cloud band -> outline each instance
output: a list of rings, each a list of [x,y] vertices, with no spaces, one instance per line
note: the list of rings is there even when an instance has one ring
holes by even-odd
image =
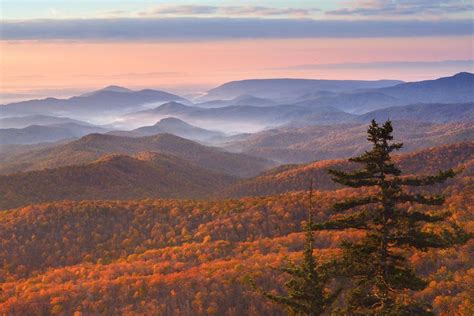
[[[280,38],[351,38],[374,37],[412,37],[435,36],[452,36],[473,35],[472,20],[408,21],[404,20],[396,21],[347,21],[302,19],[212,18],[110,18],[108,19],[34,20],[17,21],[9,20],[3,20],[0,24],[0,33],[2,40],[159,40],[163,41],[184,40],[241,39]]]

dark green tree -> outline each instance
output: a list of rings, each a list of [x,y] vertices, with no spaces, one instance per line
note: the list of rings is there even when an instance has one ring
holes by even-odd
[[[401,170],[392,162],[391,153],[402,148],[402,143],[392,143],[392,125],[389,120],[381,126],[373,120],[368,130],[368,141],[373,144],[370,150],[357,157],[349,159],[349,161],[364,164],[363,168],[353,172],[346,172],[335,170],[329,171],[335,182],[354,188],[364,188],[358,197],[337,203],[332,207],[336,215],[328,222],[312,225],[315,230],[334,230],[357,229],[365,232],[365,237],[361,240],[352,242],[346,241],[342,243],[342,253],[339,265],[341,274],[349,278],[350,286],[345,295],[345,307],[339,311],[345,315],[431,315],[431,307],[411,300],[410,291],[419,291],[426,287],[426,282],[417,275],[407,260],[407,251],[413,249],[425,251],[429,248],[446,248],[466,241],[470,236],[456,225],[448,221],[448,212],[419,211],[408,207],[409,203],[415,203],[427,205],[441,205],[444,201],[443,196],[415,194],[412,187],[427,186],[437,184],[455,176],[456,172],[450,169],[431,176],[401,176]]]
[[[309,199],[308,218],[305,224],[305,232],[306,238],[303,253],[303,260],[300,264],[290,263],[288,267],[280,268],[279,270],[291,276],[285,284],[287,295],[275,295],[267,291],[257,289],[254,283],[252,282],[253,287],[267,298],[272,301],[286,308],[290,315],[307,315],[314,316],[321,315],[329,310],[341,290],[330,291],[327,286],[331,279],[330,264],[326,265],[318,265],[313,254],[314,237],[312,228],[314,224],[313,219],[314,209],[312,183],[309,195]]]

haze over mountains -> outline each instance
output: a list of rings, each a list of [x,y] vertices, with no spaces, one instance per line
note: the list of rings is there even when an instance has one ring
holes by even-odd
[[[108,133],[110,134],[120,136],[137,137],[150,136],[160,134],[167,133],[193,140],[205,142],[213,142],[225,138],[225,134],[221,132],[207,130],[205,129],[193,126],[179,119],[171,117],[162,119],[152,126],[145,126],[129,131],[115,131]]]
[[[112,135],[98,134],[90,134],[78,140],[45,149],[38,149],[5,158],[0,167],[0,173],[9,173],[42,169],[88,163],[111,154],[134,155],[146,151],[150,151],[177,156],[201,167],[215,171],[240,176],[250,176],[258,173],[265,168],[274,165],[270,161],[263,158],[252,157],[244,154],[232,153],[216,148],[201,145],[192,141],[169,134],[161,134],[153,136],[132,138]]]
[[[106,132],[106,129],[96,126],[79,124],[71,122],[67,123],[56,124],[41,126],[43,125],[30,125],[30,126],[18,129],[14,128],[4,129],[0,129],[0,145],[11,144],[31,144],[47,142],[53,142],[65,139],[71,139],[83,136],[92,133]]]
[[[315,119],[322,110],[330,119],[316,120],[315,123],[333,123],[350,117],[346,114],[363,114],[377,109],[421,103],[438,103],[449,104],[473,102],[473,73],[460,73],[454,76],[418,82],[408,83],[387,80],[375,81],[356,81],[285,79],[272,79],[250,80],[231,82],[211,90],[194,104],[184,98],[163,91],[147,89],[134,91],[122,87],[112,86],[79,96],[63,100],[51,98],[19,102],[0,106],[0,118],[24,116],[32,116],[31,120],[41,121],[33,115],[61,116],[72,119],[105,124],[112,128],[132,129],[147,125],[152,125],[161,119],[171,116],[177,117],[202,128],[209,128],[210,120],[220,121],[215,126],[223,132],[251,132],[271,126],[285,124],[292,120],[302,120],[312,113]],[[10,118],[10,123],[4,122],[2,128],[14,127],[19,128],[27,126],[18,122],[18,126],[14,126]],[[153,116],[152,121],[146,119],[147,115]],[[161,105],[171,101],[167,106]]]
[[[64,100],[56,99],[32,100],[0,106],[0,170],[3,174],[88,163],[110,154],[134,155],[144,151],[153,151],[177,156],[199,166],[235,176],[253,176],[265,169],[283,163],[305,163],[317,160],[349,157],[365,150],[364,135],[366,125],[373,119],[381,120],[394,119],[396,136],[404,140],[406,151],[470,140],[473,136],[474,108],[474,74],[463,72],[450,77],[407,83],[390,80],[368,81],[344,80],[268,79],[234,81],[209,90],[206,95],[192,102],[173,94],[157,90],[146,89],[135,91],[119,86],[111,86]],[[192,141],[219,147],[219,149],[199,145]]]
[[[127,111],[139,108],[147,104],[158,104],[170,101],[177,101],[186,102],[185,99],[176,95],[161,91],[149,89],[134,91],[125,88],[114,86],[111,86],[86,94],[65,99],[48,98],[39,100],[32,100],[7,104],[0,107],[0,117],[34,115],[43,115],[66,116],[83,118],[87,118],[91,120],[97,119],[97,116],[106,114],[110,115],[127,112]]]
[[[403,81],[389,80],[368,81],[348,80],[322,80],[300,79],[254,79],[252,80],[246,80],[229,82],[208,91],[206,95],[199,99],[204,100],[229,99],[236,98],[242,95],[251,95],[255,97],[272,99],[284,101],[305,95],[311,93],[325,91],[341,92],[346,91],[351,91],[361,89],[373,89],[392,86]]]
[[[248,80],[227,83],[210,91],[194,103],[175,95],[156,90],[133,91],[119,86],[111,86],[66,100],[50,99],[28,101],[0,106],[0,193],[5,207],[14,207],[31,203],[68,199],[196,198],[278,194],[304,188],[303,179],[312,176],[319,179],[317,190],[338,189],[328,179],[325,170],[330,166],[345,166],[339,159],[358,155],[368,148],[365,139],[367,124],[373,119],[380,121],[393,119],[396,139],[403,140],[405,153],[437,146],[437,156],[453,156],[462,148],[471,153],[474,136],[474,74],[460,73],[455,76],[413,83],[403,83],[395,81],[349,81],[284,79]],[[450,158],[454,162],[467,155],[460,155]],[[301,166],[278,165],[311,163]],[[99,121],[108,124],[102,125],[92,124]]]
[[[251,95],[247,95],[243,94],[229,100],[213,100],[196,104],[197,106],[202,107],[209,108],[222,107],[234,105],[263,106],[269,106],[278,104],[270,99],[259,98]]]
[[[428,103],[459,103],[472,102],[474,77],[473,73],[463,72],[450,77],[447,77],[431,80],[401,84],[390,87],[381,88],[378,91],[389,96],[395,97],[405,103],[415,103],[419,102]]]
[[[51,125],[69,123],[74,123],[82,125],[91,125],[91,124],[81,121],[65,117],[60,117],[45,115],[33,115],[29,116],[9,117],[0,119],[0,126],[2,129],[9,128],[18,128],[18,129],[30,126],[31,125],[42,125],[40,126]]]
[[[91,162],[107,154],[133,155],[143,151],[155,151],[187,158],[193,163],[201,160],[204,151],[206,157],[219,156],[215,171],[241,176],[249,176],[280,163],[299,163],[353,156],[365,149],[363,136],[366,124],[373,119],[381,120],[390,119],[395,121],[396,135],[405,140],[405,151],[469,140],[473,137],[474,107],[474,74],[463,72],[450,77],[408,83],[390,80],[369,81],[343,80],[268,79],[233,81],[212,89],[193,103],[179,96],[162,91],[147,89],[136,91],[117,86],[111,86],[75,97],[63,100],[51,98],[27,101],[0,106],[0,145],[12,152],[0,154],[1,173],[35,170]],[[186,139],[222,148],[203,147]],[[204,167],[212,165],[211,158]],[[21,147],[21,145],[31,145],[36,147]]]
[[[54,99],[34,100],[0,106],[0,258],[0,313],[30,315],[32,306],[37,314],[93,314],[224,315],[245,314],[284,315],[278,306],[269,305],[245,285],[247,276],[256,276],[270,288],[282,275],[267,267],[281,267],[287,258],[298,258],[304,238],[300,224],[307,219],[307,190],[312,179],[316,204],[313,210],[316,221],[326,220],[334,216],[331,205],[336,201],[361,195],[361,189],[343,188],[330,179],[328,169],[352,170],[355,166],[345,159],[368,150],[366,131],[370,120],[393,120],[395,140],[405,143],[403,149],[393,160],[407,174],[437,173],[439,169],[452,168],[462,170],[458,176],[435,188],[433,192],[448,194],[446,206],[459,225],[472,229],[472,206],[474,166],[474,74],[463,73],[450,77],[414,83],[392,81],[347,81],[279,79],[238,81],[225,84],[192,101],[158,90],[133,91],[117,85],[65,100]],[[451,308],[467,297],[471,287],[465,280],[472,265],[470,255],[474,243],[470,243],[456,249],[431,251],[427,254],[414,253],[410,259],[424,276],[434,280],[426,291],[418,293],[422,301],[435,304],[435,311],[443,315],[454,315]],[[315,254],[324,259],[336,254],[341,240],[358,238],[359,232],[315,232]]]
[[[468,103],[427,103],[429,104],[424,103],[402,106],[390,107],[369,112],[361,115],[354,118],[354,120],[362,122],[367,122],[374,118],[379,121],[383,121],[388,119],[397,120],[415,120],[418,118],[425,122],[445,123],[452,122],[474,122],[474,105],[473,101]]]
[[[365,136],[368,122],[363,123],[349,123],[330,125],[321,125],[301,127],[286,127],[273,129],[252,134],[244,138],[224,144],[225,148],[231,151],[246,153],[284,163],[303,163],[318,160],[345,158],[360,154],[368,148]],[[472,122],[442,124],[428,123],[417,121],[394,121],[394,135],[399,139],[403,139],[404,145],[403,150],[409,151],[424,148],[474,139],[474,126]]]

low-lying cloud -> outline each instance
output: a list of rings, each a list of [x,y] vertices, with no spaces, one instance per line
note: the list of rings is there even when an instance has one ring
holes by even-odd
[[[374,37],[408,37],[472,35],[472,20],[430,20],[422,21],[418,20],[402,21],[349,21],[298,19],[219,18],[110,18],[108,19],[30,20],[21,21],[3,20],[0,24],[0,33],[2,40],[154,40],[169,41],[192,40],[235,39],[290,38],[351,38]]]

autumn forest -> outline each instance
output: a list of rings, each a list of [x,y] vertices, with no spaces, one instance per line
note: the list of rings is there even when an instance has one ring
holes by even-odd
[[[58,314],[91,314],[238,315],[285,314],[290,311],[313,315],[309,308],[315,304],[320,307],[318,314],[333,312],[343,314],[421,314],[418,309],[442,315],[469,315],[473,312],[472,297],[473,274],[472,263],[473,244],[469,234],[473,229],[473,185],[472,180],[473,142],[464,142],[391,157],[399,143],[391,143],[391,122],[381,126],[374,122],[368,131],[376,138],[373,149],[350,161],[329,161],[280,169],[240,182],[205,200],[147,199],[120,201],[70,200],[29,205],[28,195],[21,195],[22,187],[15,187],[17,208],[0,213],[1,254],[2,259],[0,305],[1,313],[19,315]],[[411,287],[403,282],[402,275],[390,277],[390,287],[383,302],[379,295],[381,285],[375,283],[376,268],[361,271],[355,276],[346,268],[363,258],[358,247],[369,244],[383,225],[376,215],[382,210],[364,205],[369,200],[360,196],[366,194],[380,200],[385,192],[372,177],[377,180],[380,173],[372,159],[381,158],[380,148],[385,148],[384,164],[389,181],[399,181],[404,193],[392,193],[398,200],[389,226],[396,236],[405,236],[404,242],[388,241],[390,252],[397,258],[396,267],[420,279],[420,283]],[[377,249],[371,249],[366,255],[378,260]],[[381,303],[363,305],[364,300],[380,300]],[[365,169],[358,171],[353,167],[367,162]],[[365,275],[369,283],[360,282],[361,275]],[[287,283],[293,272],[298,277]],[[356,306],[351,295],[358,295]],[[399,172],[398,165],[410,173]],[[407,188],[415,183],[422,187]],[[308,233],[311,239],[309,255]],[[243,197],[229,199],[225,196]]]
[[[0,316],[455,316],[474,316],[474,5],[472,0],[338,0],[259,0],[132,0],[97,1],[37,0],[0,0]]]

